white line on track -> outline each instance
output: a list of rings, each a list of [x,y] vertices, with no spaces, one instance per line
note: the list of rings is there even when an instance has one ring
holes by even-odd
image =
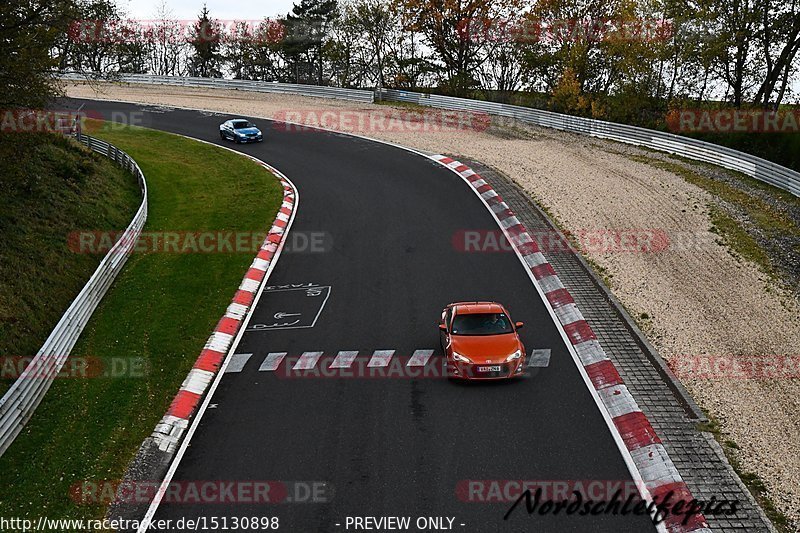
[[[406,365],[409,367],[425,366],[432,355],[434,350],[416,350]]]
[[[237,334],[228,350],[228,354],[210,387],[197,413],[191,423],[156,493],[140,523],[137,533],[147,533],[154,516],[165,494],[190,443],[191,439],[199,426],[203,416],[206,411],[231,359],[231,355],[235,352],[266,286],[269,278],[277,263],[286,243],[286,239],[282,239],[274,255],[261,285]],[[284,235],[288,234],[292,226],[299,207],[300,195],[296,186],[279,170],[255,157],[221,145],[187,136],[181,135],[183,137],[214,146],[222,148],[248,158],[261,164],[276,176],[285,180],[292,187],[294,194],[294,207],[291,218],[284,231]]]
[[[564,331],[542,289],[533,276],[518,248],[514,245],[515,252],[549,313],[593,399],[605,422],[629,471],[639,487],[644,500],[651,503],[652,497],[644,484],[642,477],[620,435],[590,380],[576,352],[576,348],[572,345]],[[221,378],[224,371],[220,371],[210,389],[200,410],[184,438],[183,442],[142,522],[138,533],[146,533],[147,524],[151,521],[179,463]],[[362,135],[318,127],[311,127],[318,130],[362,139],[397,148],[420,156],[429,161],[435,161],[437,165],[443,166],[432,158],[433,153],[419,150],[391,142]],[[501,229],[500,220],[485,202],[487,198],[474,189],[468,179],[453,169],[445,166],[461,178],[467,186],[483,203]],[[268,273],[246,319],[248,322],[266,284]],[[287,234],[294,219],[299,201],[299,193],[292,183],[295,193],[295,207],[292,218],[286,228]],[[294,122],[276,120],[270,117],[254,117],[276,123],[282,123],[297,126],[310,127]],[[248,157],[257,158],[218,144],[200,140],[189,136],[183,136],[191,139],[221,147]],[[247,324],[244,323],[230,349],[229,354],[236,348]],[[104,99],[108,101],[138,105],[147,105],[140,102],[122,100]],[[179,106],[169,106],[173,109],[180,109],[194,111],[210,111],[210,110]],[[267,165],[277,175],[284,177],[291,184],[290,180],[271,166]],[[660,532],[667,532],[662,522],[655,528]],[[272,269],[277,261],[277,252],[269,268]],[[507,231],[502,229],[509,241],[514,242]],[[492,188],[487,195],[496,197],[496,193]],[[279,252],[284,248],[282,242]],[[223,369],[227,363],[227,359],[223,364]]]
[[[253,353],[240,353],[238,354],[234,354],[231,358],[230,364],[227,367],[225,371],[227,373],[237,373],[242,371],[248,360],[252,357]]]
[[[323,352],[304,352],[294,365],[292,370],[308,370],[313,369],[321,356],[322,356]]]
[[[367,366],[370,367],[387,367],[395,351],[393,350],[378,350],[374,352]]]
[[[331,363],[330,368],[336,369],[345,368],[350,368],[350,367],[358,354],[358,351],[340,351]]]
[[[275,352],[273,353],[269,353],[258,369],[260,371],[273,371],[277,369],[284,358],[288,354],[285,352]]]

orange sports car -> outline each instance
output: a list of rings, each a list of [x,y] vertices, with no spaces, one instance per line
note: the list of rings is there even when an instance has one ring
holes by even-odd
[[[470,380],[493,379],[506,379],[522,375],[524,371],[525,349],[516,331],[523,326],[522,322],[512,322],[507,311],[501,304],[493,302],[455,302],[443,309],[439,326],[442,347],[446,357],[448,375],[453,378]]]

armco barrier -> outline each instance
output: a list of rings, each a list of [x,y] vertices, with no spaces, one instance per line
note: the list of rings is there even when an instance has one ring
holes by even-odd
[[[746,175],[800,196],[800,173],[758,157],[718,145],[678,135],[626,125],[512,105],[391,89],[372,91],[308,85],[302,85],[240,80],[141,75],[121,75],[118,80],[126,83],[157,84],[293,94],[305,96],[342,99],[373,103],[376,95],[381,100],[405,102],[445,109],[478,112],[508,117],[527,123],[616,141],[670,153],[694,160],[714,164]],[[76,81],[87,80],[84,74],[67,73],[60,75],[62,79]]]
[[[0,456],[5,452],[31,417],[65,362],[96,307],[127,260],[146,221],[148,208],[146,179],[136,162],[124,152],[106,142],[79,133],[78,140],[94,151],[114,160],[118,165],[132,173],[138,180],[143,196],[142,202],[133,219],[123,234],[102,260],[94,273],[63,315],[37,354],[0,400]]]
[[[189,87],[193,87],[290,94],[312,97],[340,99],[372,103],[374,98],[374,92],[369,90],[348,89],[322,86],[295,84],[290,84],[245,80],[230,80],[214,78],[157,76],[146,75],[131,74],[119,76],[118,81],[126,83],[173,85]],[[86,81],[87,75],[71,73],[65,73],[60,75],[62,79],[72,81]]]
[[[713,164],[739,172],[787,191],[800,197],[800,173],[758,157],[718,145],[674,134],[625,125],[518,106],[459,98],[397,90],[382,90],[379,97],[384,100],[405,102],[445,109],[478,112],[508,117],[527,123],[616,141],[670,153],[694,160]]]

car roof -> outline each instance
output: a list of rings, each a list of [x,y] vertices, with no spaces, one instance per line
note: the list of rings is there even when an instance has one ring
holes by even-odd
[[[490,313],[499,313],[504,312],[503,306],[496,302],[478,301],[474,301],[472,302],[458,302],[451,304],[456,310],[456,314]]]

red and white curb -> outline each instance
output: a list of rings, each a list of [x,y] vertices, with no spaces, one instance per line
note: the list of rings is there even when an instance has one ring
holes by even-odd
[[[460,162],[443,155],[428,156],[462,177],[473,189],[496,218],[500,226],[528,269],[532,279],[539,288],[569,343],[567,347],[575,352],[611,422],[610,431],[618,433],[638,473],[648,492],[642,495],[646,500],[656,499],[659,503],[672,491],[671,502],[683,501],[688,503],[694,499],[647,418],[641,410],[621,378],[614,364],[606,354],[594,333],[556,273],[525,228],[502,198],[479,174]],[[700,514],[693,515],[685,525],[681,523],[685,516],[669,513],[664,523],[669,532],[710,531],[704,517]]]
[[[282,176],[268,165],[254,158],[250,158],[266,169],[274,173],[280,180],[283,187],[283,201],[276,217],[256,257],[253,261],[225,313],[216,326],[195,363],[172,402],[166,414],[156,426],[152,438],[160,450],[171,454],[175,452],[202,398],[211,384],[246,317],[278,251],[284,241],[288,225],[295,210],[296,190],[289,180]]]

